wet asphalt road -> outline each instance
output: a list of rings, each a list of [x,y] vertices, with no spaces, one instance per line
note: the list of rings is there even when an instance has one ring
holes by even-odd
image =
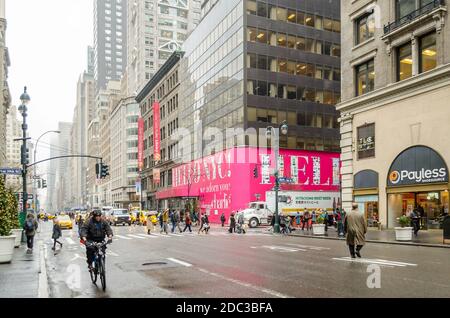
[[[450,297],[450,249],[374,244],[367,244],[362,252],[363,259],[351,261],[344,241],[325,240],[271,235],[266,231],[260,230],[243,235],[229,234],[221,229],[213,229],[210,235],[185,234],[167,235],[146,235],[145,228],[137,226],[114,227],[115,239],[108,249],[107,262],[107,289],[105,293],[91,283],[85,260],[85,250],[78,241],[77,229],[63,231],[63,249],[55,254],[51,250],[51,223],[44,225],[41,237],[49,237],[44,242],[47,246],[46,263],[49,285],[50,297],[146,297],[194,298],[215,297],[232,298],[313,297]]]

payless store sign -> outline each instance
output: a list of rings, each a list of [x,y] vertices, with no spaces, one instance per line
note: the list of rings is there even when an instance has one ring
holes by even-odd
[[[449,179],[449,174],[446,164],[440,155],[429,147],[418,146],[407,149],[396,158],[390,169],[388,179],[388,186],[394,186],[415,185],[435,183],[448,183]]]

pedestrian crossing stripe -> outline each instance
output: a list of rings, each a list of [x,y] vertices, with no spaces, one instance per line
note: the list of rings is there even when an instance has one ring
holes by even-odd
[[[340,258],[333,258],[333,260],[343,261],[356,263],[369,264],[373,264],[389,266],[394,267],[404,267],[411,266],[415,267],[419,265],[416,264],[408,263],[393,261],[378,259],[367,259],[363,258],[359,259],[354,259],[350,257],[344,257]]]
[[[156,239],[156,237],[148,234],[137,234],[137,235],[145,238]]]
[[[115,235],[115,237],[127,240],[132,240],[132,238],[127,237],[120,235]]]
[[[145,238],[140,236],[129,234],[128,233],[128,237],[130,237],[140,239],[145,239]]]

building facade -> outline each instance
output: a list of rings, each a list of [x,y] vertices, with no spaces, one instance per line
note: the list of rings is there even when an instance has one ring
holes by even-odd
[[[132,1],[114,0],[94,0],[94,75],[96,86],[96,96],[101,89],[106,89],[107,84],[110,80],[119,81],[126,67],[127,59],[127,3]]]
[[[0,167],[5,165],[7,161],[6,139],[7,133],[6,129],[7,115],[11,106],[11,100],[9,88],[7,80],[8,76],[8,68],[10,65],[9,54],[6,45],[5,34],[6,36],[6,27],[7,25],[5,15],[5,0],[1,0],[0,3]]]
[[[144,154],[142,174],[142,186],[145,193],[145,199],[147,207],[152,209],[169,207],[169,200],[165,200],[157,203],[156,192],[172,187],[172,168],[177,164],[178,148],[178,144],[177,140],[172,140],[171,137],[179,127],[180,120],[179,115],[179,109],[180,102],[179,98],[180,80],[179,68],[181,60],[183,56],[183,52],[174,52],[170,58],[166,62],[138,95],[136,99],[140,106],[140,112],[144,122],[144,135],[143,144]],[[157,125],[160,126],[160,161],[155,161],[154,128],[154,102],[158,102],[160,117]],[[173,201],[170,206],[180,208],[182,204],[178,201]]]
[[[12,106],[9,110],[7,117],[6,128],[6,161],[5,166],[13,168],[21,168],[21,143],[13,140],[17,138],[22,138],[22,122],[18,118],[18,112],[16,107]],[[8,188],[12,188],[16,190],[20,189],[22,182],[21,176],[14,176],[10,175],[6,177],[6,185]]]
[[[110,115],[111,134],[110,149],[111,154],[110,169],[112,200],[113,206],[121,208],[138,207],[140,202],[136,190],[136,184],[138,177],[138,129],[139,107],[134,98],[123,98],[113,108]]]
[[[447,13],[448,7],[447,1],[435,0],[412,0],[366,1],[342,1],[342,42],[347,44],[342,49],[342,73],[343,79],[342,102],[337,107],[341,112],[342,180],[344,208],[350,209],[352,201],[358,202],[370,225],[391,228],[398,226],[397,218],[417,208],[422,216],[421,223],[423,229],[440,228],[440,217],[449,211],[449,187],[448,170],[450,154],[448,145],[450,141],[450,110],[448,106],[450,95],[450,21]]]
[[[57,212],[68,210],[71,208],[70,203],[70,193],[71,179],[70,170],[67,168],[70,166],[69,162],[70,162],[69,158],[63,158],[56,161],[57,166],[55,176],[55,189],[54,187],[55,196],[54,205]],[[58,131],[60,132],[56,137],[56,142],[51,149],[55,147],[58,152],[58,156],[70,155],[70,143],[72,123],[66,122],[58,122]],[[46,185],[49,186],[49,180]],[[47,191],[49,196],[50,191]]]
[[[195,28],[200,19],[200,0],[174,0],[170,1],[148,0],[130,0],[128,4],[128,50],[127,54],[128,58],[127,68],[128,76],[128,96],[136,96],[148,81],[149,81],[175,50],[179,50],[190,32]]]
[[[98,184],[96,171],[96,167],[97,161],[91,159],[88,164],[87,175],[87,185],[88,207],[99,207],[99,201]],[[99,148],[100,139],[99,118],[95,117],[90,123],[88,129],[88,153],[93,156],[99,156],[100,149]]]
[[[94,118],[95,114],[94,79],[93,75],[85,72],[80,77],[77,86],[77,99],[74,111],[73,122],[71,133],[71,153],[77,155],[86,155],[88,150],[88,128],[89,124]],[[70,165],[72,170],[71,187],[71,199],[73,207],[86,207],[87,203],[87,174],[88,164],[90,159],[84,158],[70,158]]]
[[[183,157],[191,155],[191,159],[225,148],[245,145],[250,146],[267,145],[266,140],[259,140],[257,132],[269,126],[279,127],[285,120],[289,127],[289,135],[280,137],[280,148],[339,152],[340,135],[337,120],[339,115],[334,106],[340,99],[340,1],[266,1],[240,0],[222,1],[218,0],[184,44],[185,57],[180,69],[182,86],[180,96],[183,103],[180,126],[192,132],[197,125],[204,131],[211,127],[220,131],[224,137],[209,145],[209,150],[205,153],[194,148],[203,143],[192,134],[191,144],[182,149]],[[226,128],[240,128],[247,132],[246,138],[225,138]]]

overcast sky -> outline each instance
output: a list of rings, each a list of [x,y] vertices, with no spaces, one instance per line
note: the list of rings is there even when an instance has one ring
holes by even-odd
[[[14,106],[21,104],[19,98],[23,90],[23,86],[27,86],[31,101],[28,114],[29,128],[31,138],[37,139],[44,131],[57,129],[59,120],[71,122],[76,99],[76,86],[79,76],[87,67],[87,46],[93,44],[93,0],[6,0],[6,17],[7,21],[6,42],[9,52],[11,63],[9,70],[9,84]],[[42,144],[38,149],[37,157],[42,159],[49,155],[49,145]],[[45,143],[50,143],[50,135],[41,139]]]

